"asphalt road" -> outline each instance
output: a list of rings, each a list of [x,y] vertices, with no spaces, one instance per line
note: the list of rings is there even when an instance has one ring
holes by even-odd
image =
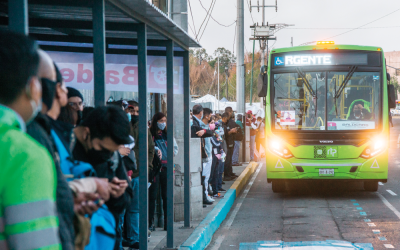
[[[227,217],[215,234],[207,249],[211,250],[218,249],[265,249],[260,247],[245,248],[243,243],[249,243],[263,241],[274,241],[293,242],[308,241],[317,242],[329,240],[344,241],[354,243],[372,243],[373,249],[400,249],[400,149],[398,145],[398,139],[400,135],[400,118],[393,118],[394,126],[391,130],[389,158],[389,175],[388,182],[379,186],[378,192],[365,192],[361,183],[305,183],[298,185],[287,185],[287,191],[283,193],[273,194],[271,184],[267,184],[265,165],[259,166],[259,171],[254,174],[247,187],[236,201]],[[323,247],[313,249],[329,249]],[[312,249],[306,247],[300,249]]]

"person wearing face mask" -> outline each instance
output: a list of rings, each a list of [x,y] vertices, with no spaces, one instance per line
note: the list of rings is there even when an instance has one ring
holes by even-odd
[[[59,233],[62,249],[75,249],[75,238],[74,225],[75,213],[80,215],[91,214],[97,210],[104,202],[109,199],[109,186],[107,182],[98,178],[84,178],[67,183],[61,168],[61,163],[58,151],[53,137],[51,131],[58,122],[55,120],[60,113],[61,107],[67,104],[67,91],[60,72],[46,52],[39,50],[40,61],[39,66],[39,75],[41,79],[42,89],[45,90],[42,95],[43,105],[42,111],[37,116],[34,121],[27,126],[27,132],[37,141],[46,148],[52,157],[56,168],[57,183],[56,196],[56,201],[59,224]],[[100,198],[103,200],[97,204],[93,203]]]
[[[371,120],[372,116],[372,115],[369,110],[369,107],[370,103],[364,100],[360,99],[353,101],[353,102],[350,107],[349,110],[351,110],[347,118],[347,120],[362,121]]]
[[[167,159],[167,127],[166,129],[167,118],[164,113],[159,112],[154,115],[152,119],[150,130],[155,146],[162,151],[161,166],[160,173],[154,177],[156,178],[150,187],[149,192],[149,226],[153,225],[155,202],[157,194],[160,186],[161,188],[161,195],[163,202],[163,211],[165,216],[167,213],[167,164],[169,159]],[[178,152],[178,146],[174,140],[174,145],[173,143],[174,151],[174,156],[176,156]],[[167,218],[168,217],[164,216],[164,231],[167,227]]]
[[[191,126],[191,137],[194,138],[201,138],[201,149],[202,159],[208,159],[209,157],[205,149],[205,139],[213,136],[214,132],[212,130],[205,128],[207,129],[203,128],[206,127],[202,120],[204,117],[204,112],[203,107],[199,104],[193,106],[193,118]],[[204,165],[202,161],[202,163],[203,167],[201,177],[201,181],[203,188],[203,208],[204,206],[214,204],[211,200],[207,198],[205,191],[205,187],[204,183],[205,179],[205,174],[202,173],[206,170],[204,170]]]
[[[136,166],[138,166],[138,169],[132,171],[132,181],[133,197],[131,203],[126,210],[125,220],[126,220],[125,226],[126,224],[127,239],[123,242],[123,246],[129,247],[133,249],[139,249],[139,166],[138,163],[140,157],[139,152],[140,143],[135,143],[133,150],[135,154],[136,158]],[[131,125],[130,134],[133,138],[135,142],[138,142],[139,128],[139,104],[135,101],[128,101],[128,104],[133,106],[132,116],[131,117]],[[153,168],[152,164],[155,151],[154,143],[150,131],[148,131],[148,172],[151,172]],[[161,159],[161,151],[159,150],[158,154]]]
[[[38,47],[37,43],[31,40],[27,36],[7,31],[0,31],[0,139],[0,160],[1,164],[0,173],[0,220],[6,225],[0,232],[0,249],[45,249],[52,248],[57,249],[61,248],[58,232],[58,221],[55,207],[56,189],[56,173],[54,164],[48,151],[36,141],[25,134],[26,127],[36,116],[40,112],[42,93],[41,83],[38,74],[39,62]]]
[[[81,122],[82,118],[82,114],[84,107],[83,103],[84,99],[81,93],[76,89],[71,87],[67,87],[68,93],[68,105],[70,105],[78,114],[78,120],[76,124],[74,125],[78,125]]]
[[[212,191],[209,186],[209,182],[211,173],[212,163],[212,149],[211,140],[210,142],[211,137],[209,137],[204,139],[205,141],[205,150],[207,157],[203,157],[202,159],[203,165],[203,170],[202,175],[204,178],[204,191],[206,199],[210,202],[214,202],[215,200],[210,196],[213,194],[209,193]],[[212,110],[208,108],[204,108],[203,111],[202,128],[207,130],[208,129],[212,131],[215,129],[215,124],[210,124],[211,120],[212,112]]]
[[[113,215],[117,226],[119,224],[120,216],[129,205],[133,195],[132,188],[125,169],[122,162],[121,156],[116,152],[121,145],[130,144],[132,140],[129,135],[130,131],[130,127],[128,119],[124,111],[118,107],[112,106],[98,107],[89,113],[87,119],[83,120],[82,123],[73,129],[72,139],[69,141],[73,157],[76,160],[86,162],[91,164],[95,170],[98,177],[103,178],[107,178],[110,186],[110,200],[105,203],[110,211]],[[114,247],[119,248],[121,241],[120,234]]]

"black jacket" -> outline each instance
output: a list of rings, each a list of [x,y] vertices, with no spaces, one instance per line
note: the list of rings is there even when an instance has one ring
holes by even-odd
[[[72,192],[61,170],[58,154],[55,144],[50,134],[52,128],[51,124],[51,120],[52,119],[40,113],[27,127],[27,133],[36,140],[48,150],[54,161],[56,170],[57,178],[56,201],[59,223],[59,234],[62,247],[63,250],[74,250],[75,233],[74,231],[73,222],[75,214],[74,211],[74,201]]]
[[[99,164],[92,166],[96,172],[96,176],[100,178],[106,178],[110,181],[115,177],[121,180],[127,180],[128,184],[129,184],[124,194],[117,198],[110,197],[110,199],[105,203],[114,217],[118,224],[119,219],[119,215],[130,203],[133,193],[132,188],[125,169],[121,156],[117,152],[118,162],[115,167],[112,160]],[[85,150],[82,144],[76,139],[76,143],[73,149],[73,155],[75,160],[77,160],[90,163]]]
[[[200,124],[197,119],[193,117],[193,123],[191,127],[191,138],[201,138],[201,148],[202,158],[208,158],[207,154],[205,151],[205,142],[204,138],[212,137],[214,134],[215,133],[211,130],[206,130],[201,127]],[[199,137],[196,133],[201,130],[205,130],[206,132],[202,135],[204,136]]]
[[[233,119],[229,119],[227,123],[228,124],[223,123],[224,133],[224,137],[228,148],[230,148],[234,147],[235,139],[236,134],[231,134],[227,133],[232,129],[235,128],[237,124],[236,123]]]

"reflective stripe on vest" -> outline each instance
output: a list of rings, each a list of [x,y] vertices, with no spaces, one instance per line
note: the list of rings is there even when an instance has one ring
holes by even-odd
[[[59,244],[58,232],[57,228],[47,228],[47,229],[12,235],[8,236],[8,242],[11,249],[33,249],[42,248],[54,245]]]
[[[45,217],[56,216],[56,207],[54,202],[49,200],[42,200],[40,201],[32,202],[16,205],[5,207],[4,214],[5,220],[7,225],[11,225],[28,221]]]

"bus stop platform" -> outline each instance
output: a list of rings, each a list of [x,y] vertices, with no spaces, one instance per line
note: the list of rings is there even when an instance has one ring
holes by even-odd
[[[232,181],[225,181],[223,188],[228,192],[220,194],[225,196],[222,198],[215,198],[214,204],[203,208],[203,213],[201,219],[197,220],[191,220],[191,228],[184,228],[184,221],[174,223],[174,241],[175,249],[194,249],[198,250],[205,249],[207,245],[211,242],[212,236],[226,217],[230,210],[237,196],[243,189],[257,167],[259,163],[253,162],[244,164],[241,166],[234,166],[232,171],[239,175],[239,177]],[[148,249],[153,250],[166,249],[166,245],[167,241],[166,237],[167,233],[161,228],[157,228],[152,233],[148,243]]]

